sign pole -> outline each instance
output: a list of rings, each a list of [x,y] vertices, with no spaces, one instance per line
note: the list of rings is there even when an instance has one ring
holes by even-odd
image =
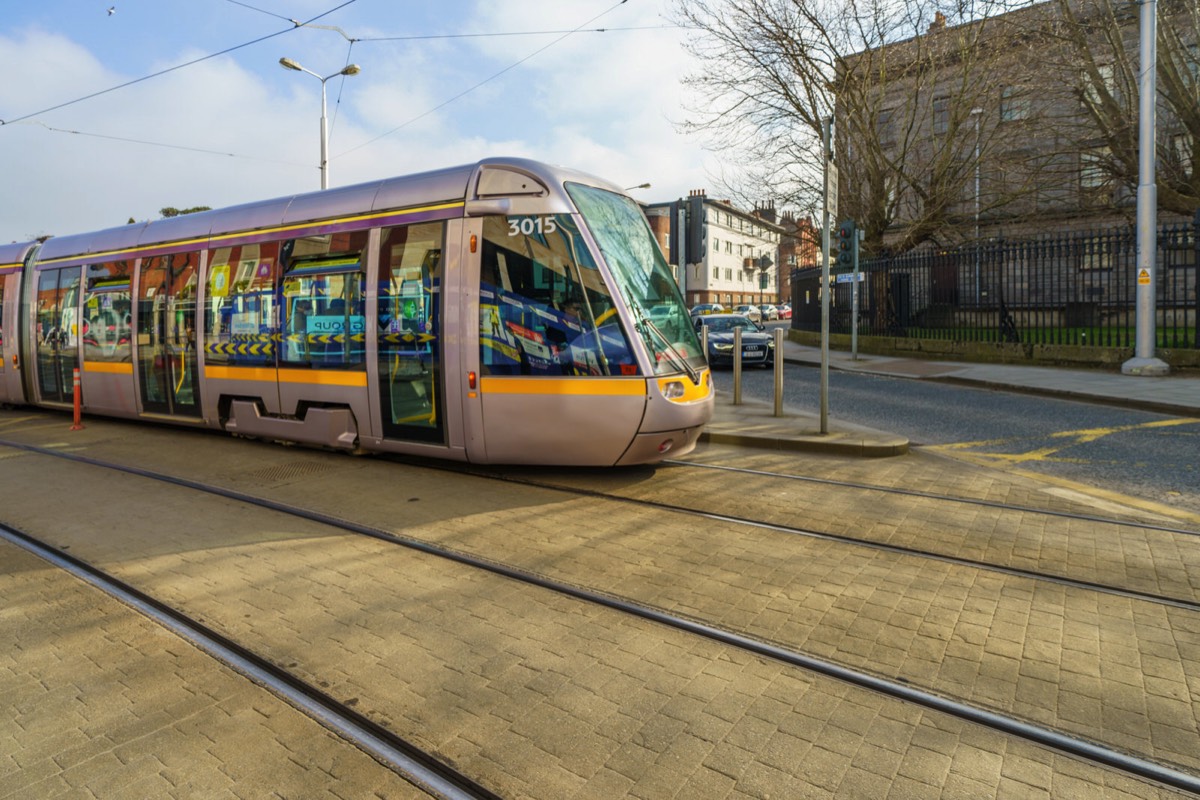
[[[821,296],[821,350],[819,395],[820,411],[820,434],[829,433],[828,423],[829,387],[829,324],[831,287],[830,278],[830,267],[831,229],[836,213],[837,175],[835,166],[832,161],[832,133],[833,117],[824,119],[823,142],[824,185],[824,201],[822,233],[822,268],[820,292]]]

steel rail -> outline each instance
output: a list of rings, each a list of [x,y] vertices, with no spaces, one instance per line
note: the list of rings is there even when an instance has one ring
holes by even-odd
[[[37,556],[129,606],[146,617],[179,636],[210,656],[272,692],[420,787],[446,800],[500,800],[500,796],[363,715],[221,634],[87,562],[63,552],[16,528],[0,523],[0,538]]]
[[[961,497],[905,488],[887,487],[841,480],[774,472],[743,467],[676,460],[665,460],[661,463],[674,467],[688,467],[726,471],[757,476],[799,481],[824,485],[880,492],[890,494],[974,505],[1002,510],[1057,517],[1109,525],[1122,526],[1190,536],[1200,536],[1200,530],[1173,527],[1133,521],[1125,521],[1106,517],[1003,503],[976,498]]]

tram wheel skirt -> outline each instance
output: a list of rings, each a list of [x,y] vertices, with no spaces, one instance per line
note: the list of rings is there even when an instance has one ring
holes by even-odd
[[[298,419],[264,416],[255,402],[235,399],[230,405],[229,418],[225,428],[228,432],[251,437],[277,439],[316,444],[343,449],[353,449],[358,439],[358,429],[353,413],[348,408],[309,408],[303,419]]]

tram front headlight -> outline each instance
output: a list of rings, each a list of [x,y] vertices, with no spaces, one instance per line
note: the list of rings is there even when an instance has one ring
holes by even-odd
[[[686,392],[686,388],[681,381],[668,381],[662,388],[663,395],[666,399],[671,400],[682,398]]]

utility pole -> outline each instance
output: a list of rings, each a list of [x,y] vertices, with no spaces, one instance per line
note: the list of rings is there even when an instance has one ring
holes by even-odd
[[[1139,181],[1137,195],[1136,331],[1135,357],[1122,364],[1122,374],[1142,376],[1161,376],[1169,373],[1169,366],[1155,356],[1156,344],[1156,290],[1157,244],[1156,227],[1155,128],[1157,42],[1156,0],[1139,0],[1140,9],[1139,104]]]

